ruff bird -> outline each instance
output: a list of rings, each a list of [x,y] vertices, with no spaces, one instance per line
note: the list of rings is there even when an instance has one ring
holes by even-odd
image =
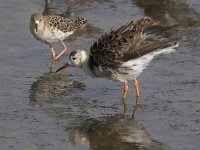
[[[63,41],[64,40],[70,35],[74,33],[74,31],[82,27],[86,24],[86,19],[84,18],[78,18],[70,19],[55,15],[43,15],[36,13],[35,13],[31,15],[30,24],[30,30],[31,32],[35,38],[43,43],[50,45],[51,50],[52,54],[52,60],[54,61],[58,60],[67,50],[67,47]],[[62,43],[63,49],[56,57],[56,54],[54,48],[53,49],[52,44],[60,42]]]
[[[56,71],[57,72],[67,67],[67,66],[78,67],[84,70],[88,74],[94,77],[111,78],[109,79],[117,80],[124,83],[124,90],[122,98],[126,115],[127,112],[126,97],[128,90],[128,80],[134,80],[134,84],[136,91],[136,97],[139,97],[140,95],[137,78],[148,65],[155,56],[164,53],[169,53],[175,50],[174,48],[178,47],[178,43],[155,35],[170,28],[161,26],[151,18],[146,16],[136,22],[132,21],[127,23],[116,30],[112,30],[108,33],[103,34],[97,41],[92,44],[89,55],[85,50],[76,50],[70,53],[68,62]],[[136,99],[136,104],[139,104],[139,98]]]

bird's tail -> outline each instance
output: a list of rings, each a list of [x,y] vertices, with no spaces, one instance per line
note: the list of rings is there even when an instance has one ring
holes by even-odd
[[[87,21],[86,18],[77,18],[73,21],[74,23],[74,24],[77,29],[84,26],[85,25]]]
[[[154,25],[144,28],[143,33],[143,35],[147,36],[146,37],[150,36],[154,36],[162,33],[173,28],[177,27],[178,25],[177,23],[176,25],[166,26],[158,25]]]
[[[141,34],[145,37],[153,36],[161,34],[163,32],[171,29],[178,26],[178,24],[173,25],[169,26],[164,26],[159,23],[160,22],[154,21],[151,17],[145,16],[143,18],[138,21],[137,21],[136,25],[137,27],[137,31],[138,33],[141,32]]]

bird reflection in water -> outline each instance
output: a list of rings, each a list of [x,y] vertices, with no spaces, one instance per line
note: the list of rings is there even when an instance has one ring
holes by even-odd
[[[134,4],[135,5],[143,9],[144,9],[144,14],[149,16],[155,19],[155,20],[159,20],[162,23],[166,25],[171,25],[178,24],[181,26],[189,27],[190,26],[199,26],[200,24],[200,20],[199,13],[196,11],[191,7],[190,6],[189,1],[183,0],[140,0],[132,0]]]
[[[45,2],[44,9],[42,14],[45,15],[52,15],[56,14],[56,12],[55,8],[51,6],[51,0],[45,0]]]
[[[83,90],[84,89],[84,85],[82,83],[75,81],[71,80],[67,75],[61,74],[60,74],[47,73],[43,75],[38,77],[36,81],[32,84],[30,91],[30,98],[32,102],[36,102],[45,101],[55,100],[58,98],[69,95],[69,92],[66,91],[69,89],[74,88]]]
[[[70,131],[70,141],[75,145],[86,144],[93,150],[114,150],[119,149],[128,150],[132,149],[136,150],[141,149],[151,150],[156,149],[162,150],[163,149],[170,149],[170,147],[152,138],[141,125],[137,124],[134,120],[130,119],[124,119],[118,116],[113,116],[109,117],[96,119],[90,119],[86,120],[79,125],[79,127],[76,127]]]

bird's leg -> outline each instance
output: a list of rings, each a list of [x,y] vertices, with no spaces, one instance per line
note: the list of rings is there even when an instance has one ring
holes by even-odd
[[[138,86],[138,82],[137,79],[134,79],[134,84],[136,91],[136,97],[139,97],[140,95]]]
[[[55,58],[55,54],[56,55],[54,50],[51,44],[50,46],[52,54],[52,60],[56,59]]]
[[[67,47],[63,41],[61,41],[62,46],[63,44],[63,49],[54,59],[55,61],[59,59],[61,55],[62,56],[67,50]]]
[[[136,97],[136,101],[134,106],[133,107],[132,118],[134,119],[136,115],[137,110],[138,112],[139,105],[140,97]]]
[[[128,114],[128,109],[126,101],[126,97],[128,90],[128,84],[126,80],[124,83],[124,90],[122,99],[124,107],[124,116],[126,117]]]

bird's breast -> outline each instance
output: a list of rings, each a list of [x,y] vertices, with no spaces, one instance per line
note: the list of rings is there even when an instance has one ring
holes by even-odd
[[[68,37],[70,35],[74,33],[72,32],[67,32],[65,33],[60,30],[59,30],[55,28],[50,28],[46,27],[46,28],[42,30],[38,30],[38,32],[35,31],[35,34],[36,38],[40,40],[41,42],[46,43],[52,43],[50,44],[56,43],[60,41],[62,41]]]

